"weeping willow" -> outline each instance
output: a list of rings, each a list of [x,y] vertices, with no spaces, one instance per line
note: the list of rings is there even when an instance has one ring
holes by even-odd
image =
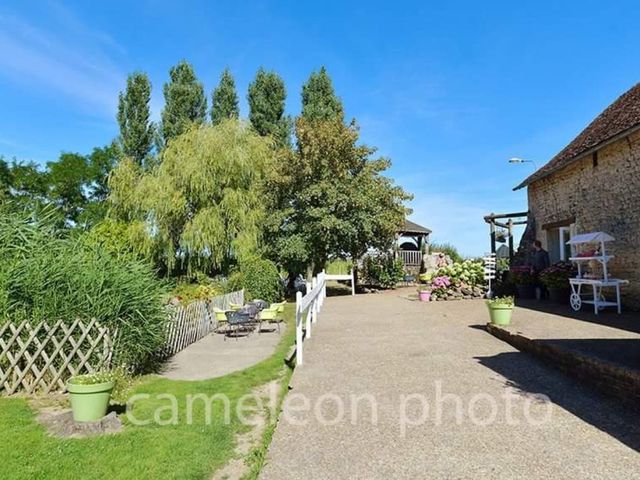
[[[244,122],[229,120],[214,126],[209,125],[194,128],[171,140],[163,152],[159,164],[150,171],[143,171],[134,161],[124,160],[113,172],[109,181],[111,214],[128,225],[128,236],[142,253],[163,264],[168,273],[185,273],[226,271],[232,262],[254,252],[257,246],[265,213],[262,186],[266,170],[271,165],[273,152],[268,140],[255,134]]]

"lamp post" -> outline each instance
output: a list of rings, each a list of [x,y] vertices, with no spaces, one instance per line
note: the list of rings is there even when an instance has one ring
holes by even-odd
[[[518,157],[513,157],[508,160],[509,163],[514,164],[518,164],[529,163],[533,164],[535,170],[539,170],[535,161],[520,158]]]

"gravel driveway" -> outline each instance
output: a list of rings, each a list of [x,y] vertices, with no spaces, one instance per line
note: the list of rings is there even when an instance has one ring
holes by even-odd
[[[397,293],[328,298],[312,337],[305,344],[305,364],[297,368],[260,478],[264,480],[308,479],[574,479],[640,479],[640,431],[637,414],[504,343],[480,328],[488,319],[482,301],[441,302],[424,304],[400,298]]]

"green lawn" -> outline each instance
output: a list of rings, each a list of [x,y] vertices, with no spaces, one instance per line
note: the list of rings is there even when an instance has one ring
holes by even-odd
[[[241,396],[276,378],[288,381],[289,373],[283,362],[284,357],[294,342],[295,332],[293,325],[294,306],[288,303],[286,311],[287,327],[275,354],[268,359],[246,370],[216,379],[196,382],[173,381],[153,376],[142,377],[134,387],[134,392],[151,394],[151,399],[136,402],[133,412],[138,419],[149,419],[156,407],[165,407],[170,403],[165,399],[156,399],[156,394],[169,393],[175,395],[179,402],[179,421],[175,424],[162,426],[152,423],[147,426],[136,426],[128,423],[124,414],[125,427],[123,432],[117,435],[78,439],[59,439],[48,436],[34,418],[34,413],[23,398],[0,398],[0,462],[3,478],[29,479],[98,478],[121,479],[144,478],[181,478],[190,479],[207,478],[233,456],[234,435],[244,427],[232,415],[232,423],[226,426],[223,421],[223,407],[221,402],[214,402],[213,421],[209,426],[205,424],[203,402],[196,402],[192,426],[185,422],[185,395],[202,393],[212,395],[220,392],[228,395],[233,407]],[[251,475],[257,475],[266,446],[262,445],[250,455]],[[269,439],[273,429],[268,429],[263,437],[266,443]]]

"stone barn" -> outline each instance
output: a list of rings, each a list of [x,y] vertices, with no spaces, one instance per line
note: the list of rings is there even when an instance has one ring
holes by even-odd
[[[588,125],[584,130],[553,158],[514,189],[528,188],[529,226],[548,251],[552,263],[569,258],[569,248],[565,244],[574,234],[595,231],[603,231],[611,234],[617,240],[611,244],[611,253],[616,256],[609,264],[613,277],[630,280],[630,286],[623,288],[623,299],[626,305],[640,308],[640,83],[621,96]]]

